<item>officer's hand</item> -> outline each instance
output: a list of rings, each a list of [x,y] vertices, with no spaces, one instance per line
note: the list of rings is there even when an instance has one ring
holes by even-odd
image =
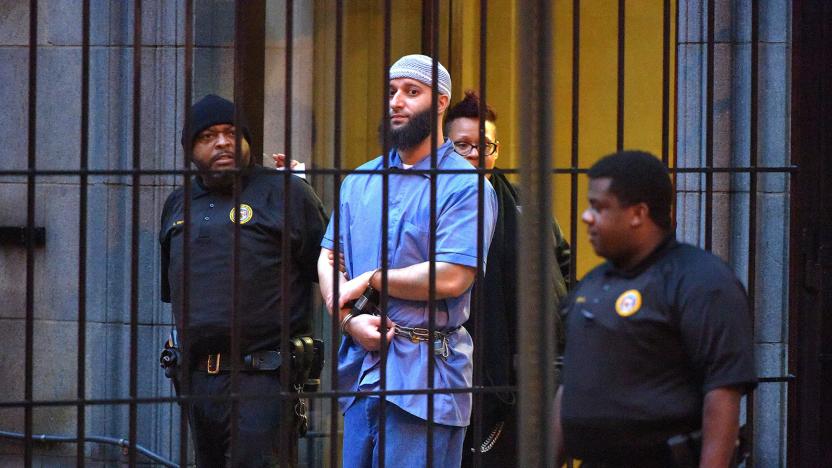
[[[344,256],[343,252],[339,252],[339,270],[344,274],[347,279],[349,279],[349,277],[346,273]],[[334,264],[334,252],[330,251],[328,254],[328,259],[330,267]]]
[[[345,331],[350,334],[355,341],[368,351],[378,351],[381,347],[381,317],[368,314],[364,314],[353,317],[347,324]],[[386,342],[390,343],[394,336],[394,324],[388,317],[387,324]]]
[[[276,154],[271,154],[274,161],[276,168],[286,168],[286,155],[281,153]],[[290,169],[295,169],[298,164],[298,160],[290,160]]]

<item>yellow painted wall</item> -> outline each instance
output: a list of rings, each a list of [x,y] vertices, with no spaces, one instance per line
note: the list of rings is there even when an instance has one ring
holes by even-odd
[[[343,46],[344,79],[341,85],[343,162],[346,167],[354,167],[379,154],[377,131],[387,87],[383,81],[383,2],[379,0],[346,0]],[[580,14],[579,167],[588,167],[600,157],[615,150],[616,138],[618,0],[582,0]],[[662,57],[663,0],[626,0],[625,95],[625,148],[644,149],[658,155],[661,151]],[[518,27],[516,2],[512,0],[488,0],[486,99],[498,112],[498,138],[502,144],[499,167],[516,167],[519,162],[517,134],[521,103],[517,102],[518,90],[527,83],[516,71]],[[472,0],[442,0],[440,4],[440,60],[452,75],[454,102],[461,97],[465,89],[479,89],[480,4]],[[555,79],[553,96],[545,96],[555,108],[554,159],[556,167],[569,167],[571,159],[572,91],[572,0],[556,0],[553,19]],[[332,104],[336,98],[332,79],[334,50],[334,1],[316,0],[316,47],[315,105],[316,123],[315,161],[319,166],[331,167]],[[391,62],[404,54],[421,52],[421,1],[393,0]],[[572,217],[570,211],[571,176],[557,175],[553,177],[555,215],[568,236]],[[582,226],[578,226],[577,240],[569,239],[578,251],[578,278],[600,261],[591,251]],[[587,179],[583,175],[578,177],[578,221],[585,203]],[[670,131],[673,135],[673,66],[671,66]],[[675,41],[671,47],[670,64],[675,63]],[[675,2],[671,2],[671,18],[675,18]]]

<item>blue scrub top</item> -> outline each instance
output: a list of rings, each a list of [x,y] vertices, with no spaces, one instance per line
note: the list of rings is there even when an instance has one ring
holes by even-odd
[[[415,342],[396,336],[390,344],[387,359],[387,390],[428,388],[428,358],[435,361],[434,388],[452,388],[471,387],[473,340],[462,325],[467,321],[470,311],[470,289],[460,296],[437,301],[435,322],[437,331],[462,327],[450,336],[450,355],[445,359],[434,354],[432,343]],[[430,175],[413,173],[404,167],[396,150],[389,154],[388,226],[388,269],[404,268],[429,260],[430,203]],[[381,267],[382,218],[382,176],[378,174],[350,174],[341,185],[340,224],[340,240],[347,271],[351,278]],[[453,173],[436,175],[436,261],[477,267],[478,175]],[[339,352],[339,391],[379,390],[379,352],[368,352],[346,335],[342,340]],[[468,426],[470,419],[472,394],[435,394],[433,421],[454,426]],[[428,328],[429,319],[428,301],[411,301],[391,297],[388,302],[388,317],[401,326]],[[497,214],[496,195],[490,183],[485,179],[483,220],[484,232],[482,260],[484,268]],[[423,395],[389,395],[387,399],[411,414],[427,420],[427,397]],[[471,169],[471,165],[454,152],[450,140],[437,149],[437,169]],[[321,244],[326,249],[334,250],[334,213]],[[381,170],[384,166],[381,156],[361,166],[360,170]],[[430,169],[431,159],[429,155],[411,167],[418,170]],[[340,398],[341,409],[344,413],[355,399]]]

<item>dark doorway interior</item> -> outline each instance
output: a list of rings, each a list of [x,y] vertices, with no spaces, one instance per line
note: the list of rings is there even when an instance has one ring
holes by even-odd
[[[812,0],[793,3],[792,107],[791,142],[793,162],[800,167],[792,186],[791,271],[790,312],[790,367],[798,379],[789,398],[789,466],[832,466],[832,356],[832,189],[830,185],[832,170],[832,118],[828,115],[832,108],[832,76],[828,73],[832,66],[832,4],[825,0]]]

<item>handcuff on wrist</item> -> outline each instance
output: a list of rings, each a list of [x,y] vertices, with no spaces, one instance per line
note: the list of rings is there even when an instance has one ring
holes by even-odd
[[[357,299],[347,302],[346,306],[351,308],[350,312],[344,316],[339,325],[340,330],[343,335],[349,334],[346,328],[349,322],[357,316],[366,314],[379,315],[379,293],[376,289],[372,287],[372,281],[375,275],[381,271],[381,268],[377,268],[371,275],[367,283],[367,286],[360,297]]]

